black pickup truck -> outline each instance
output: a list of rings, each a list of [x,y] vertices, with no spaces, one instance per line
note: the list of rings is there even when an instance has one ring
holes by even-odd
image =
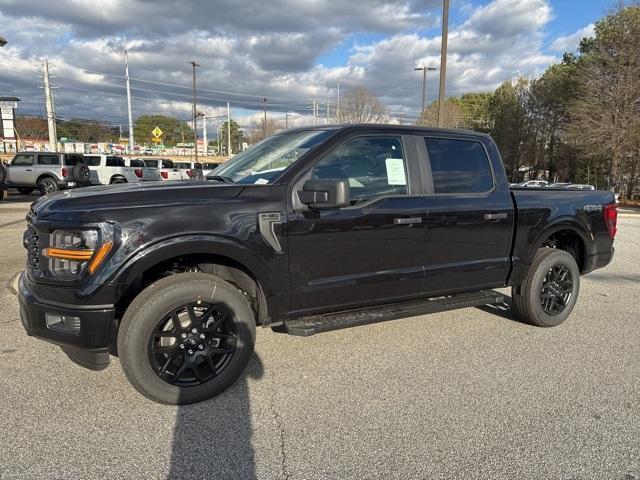
[[[544,328],[560,324],[570,314],[578,297],[580,276],[611,262],[618,213],[612,192],[509,188],[499,153],[491,137],[473,132],[401,126],[350,125],[295,129],[266,139],[210,173],[205,180],[92,187],[78,191],[49,194],[32,204],[24,239],[29,261],[19,281],[20,313],[25,330],[31,335],[58,344],[74,362],[92,369],[103,369],[116,354],[129,380],[144,395],[160,403],[179,404],[199,401],[220,393],[240,376],[253,352],[257,324],[278,332],[306,336],[314,333],[438,311],[505,302],[504,296],[490,289],[511,286],[513,310],[523,320]]]

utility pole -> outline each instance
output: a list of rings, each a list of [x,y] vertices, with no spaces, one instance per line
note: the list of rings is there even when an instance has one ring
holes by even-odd
[[[316,99],[314,97],[313,102],[313,123],[314,127],[316,125],[317,113],[316,109],[317,107]]]
[[[264,115],[263,134],[263,138],[266,138],[267,134],[267,98],[264,98]]]
[[[341,83],[337,82],[337,102],[336,113],[336,117],[338,124],[340,121],[340,84]]]
[[[422,91],[421,112],[419,120],[422,124],[422,118],[424,114],[425,109],[426,95],[426,75],[427,71],[435,71],[437,68],[431,67],[421,66],[423,67],[415,67],[413,71],[418,71],[422,70],[423,74]]]
[[[285,129],[288,129],[288,117],[292,115],[288,114],[285,114]]]
[[[126,40],[126,36],[124,39],[125,67],[125,77],[126,81],[127,101],[128,112],[129,134],[129,153],[134,153],[134,134],[133,125],[132,106],[132,102],[130,86],[130,82],[128,64],[128,52]]]
[[[442,127],[444,123],[444,101],[446,77],[447,51],[448,33],[449,0],[443,0],[442,34],[441,49],[440,81],[439,85],[438,116],[438,127]]]
[[[203,134],[203,155],[206,157],[208,153],[208,149],[207,130],[207,118],[205,113],[202,114],[203,124],[203,128],[202,126]]]
[[[57,152],[57,137],[55,117],[54,101],[49,79],[48,61],[44,58],[43,63],[45,98],[48,126],[49,142],[49,148],[51,152]]]
[[[194,61],[187,62],[192,65],[192,82],[193,96],[192,113],[194,136],[194,159],[195,163],[198,163],[197,138],[198,140],[197,127],[197,118],[196,95],[196,67],[201,66]]]
[[[231,158],[232,153],[231,144],[231,126],[230,109],[230,105],[228,101],[227,103],[227,136],[228,158]],[[265,100],[265,121],[266,119],[266,98]]]

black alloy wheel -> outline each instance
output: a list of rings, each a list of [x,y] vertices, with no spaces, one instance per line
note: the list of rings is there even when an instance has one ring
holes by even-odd
[[[149,361],[154,371],[161,379],[170,384],[185,387],[201,385],[220,375],[229,364],[235,351],[237,339],[237,332],[231,319],[232,313],[222,304],[197,301],[178,306],[161,318],[149,339]]]
[[[542,308],[545,313],[552,316],[558,315],[564,311],[571,298],[573,290],[573,278],[569,269],[565,264],[557,264],[549,269],[544,278],[540,294],[540,299]]]

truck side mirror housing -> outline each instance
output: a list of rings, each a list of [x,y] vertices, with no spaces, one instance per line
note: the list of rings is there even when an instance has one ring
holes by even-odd
[[[350,205],[350,199],[349,184],[347,180],[343,179],[331,179],[327,180],[309,180],[304,183],[302,190],[297,192],[301,202],[313,209],[325,209],[346,207]]]

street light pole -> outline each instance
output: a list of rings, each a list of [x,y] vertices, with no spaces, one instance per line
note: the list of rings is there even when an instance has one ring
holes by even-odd
[[[441,55],[440,78],[439,86],[438,107],[438,127],[442,127],[444,123],[444,101],[446,77],[447,50],[448,38],[448,27],[449,5],[449,0],[443,0],[442,34],[441,49]]]
[[[195,163],[198,163],[197,138],[198,140],[197,127],[197,119],[196,96],[196,67],[201,66],[194,61],[187,62],[192,65],[192,82],[193,96],[192,113],[194,136],[194,157]]]
[[[426,98],[426,71],[434,71],[437,69],[434,67],[429,67],[423,66],[421,67],[415,67],[414,70],[417,71],[423,71],[422,94],[421,110],[420,121],[424,115]]]

